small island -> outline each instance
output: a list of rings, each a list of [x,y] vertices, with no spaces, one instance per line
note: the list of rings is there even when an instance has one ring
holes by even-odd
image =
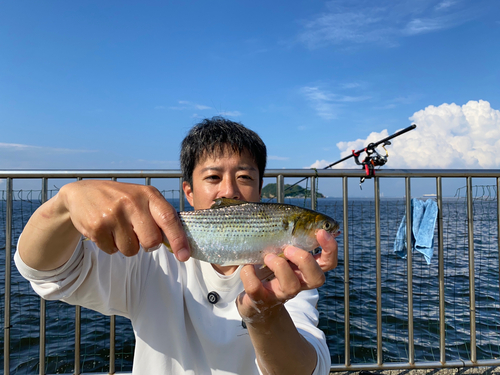
[[[302,187],[298,185],[293,186],[289,184],[284,185],[285,198],[310,198],[311,196],[310,190]],[[276,183],[272,183],[266,185],[262,190],[262,198],[267,198],[269,199],[276,198],[277,189],[276,187]],[[324,195],[316,191],[317,198],[324,198]]]

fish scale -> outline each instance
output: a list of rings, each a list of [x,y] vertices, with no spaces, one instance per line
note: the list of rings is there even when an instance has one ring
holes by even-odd
[[[265,256],[269,253],[282,254],[284,249],[288,245],[293,245],[308,251],[315,249],[318,245],[315,237],[317,230],[324,229],[333,233],[338,232],[338,223],[326,215],[310,210],[291,205],[270,203],[251,203],[221,198],[216,200],[214,205],[209,209],[178,213],[180,220],[186,232],[193,258],[219,265],[262,264]],[[164,244],[170,249],[169,242],[165,239]]]

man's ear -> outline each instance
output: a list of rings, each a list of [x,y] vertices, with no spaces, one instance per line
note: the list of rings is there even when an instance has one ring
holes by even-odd
[[[193,190],[191,186],[187,181],[183,181],[183,183],[182,187],[186,198],[191,206],[194,207]]]

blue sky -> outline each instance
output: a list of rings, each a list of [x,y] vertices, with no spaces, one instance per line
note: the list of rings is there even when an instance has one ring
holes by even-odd
[[[0,168],[178,168],[179,144],[190,127],[205,117],[220,115],[241,122],[259,133],[268,146],[269,168],[323,167],[369,142],[416,123],[418,128],[392,142],[388,168],[500,168],[500,2],[479,0],[363,1],[164,1],[17,1],[1,2],[0,8]],[[350,161],[340,167],[354,168]]]

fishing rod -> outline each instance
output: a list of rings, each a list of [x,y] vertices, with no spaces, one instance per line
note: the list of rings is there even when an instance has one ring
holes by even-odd
[[[375,174],[375,166],[382,166],[387,163],[388,153],[384,146],[391,144],[390,140],[408,132],[416,128],[417,124],[412,124],[412,125],[397,132],[385,138],[374,143],[370,143],[364,148],[357,151],[352,150],[352,154],[349,155],[323,168],[323,169],[327,169],[347,160],[353,156],[357,165],[362,165],[366,172],[366,175],[360,179],[360,185],[368,178],[372,178]],[[376,150],[376,149],[381,144],[386,152],[385,156],[380,155]],[[303,179],[288,187],[285,191],[297,185],[308,178],[308,177],[303,178]],[[359,160],[359,156],[364,151],[367,155],[361,163]]]
[[[355,156],[355,160],[359,156],[361,152],[365,152],[370,153],[370,151],[374,151],[379,145],[383,144],[383,146],[391,144],[390,140],[401,135],[410,131],[416,128],[417,126],[416,124],[412,124],[412,125],[395,133],[392,135],[374,143],[371,143],[363,149],[356,151],[353,150],[352,154],[329,165],[322,169],[327,169],[348,159]]]

